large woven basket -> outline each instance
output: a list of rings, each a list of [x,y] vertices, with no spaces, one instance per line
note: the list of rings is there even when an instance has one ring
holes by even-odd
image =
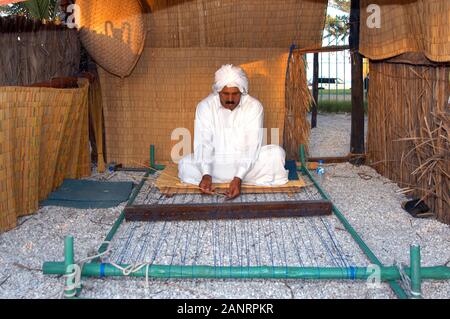
[[[77,0],[76,2],[80,7],[80,15],[79,28],[81,41],[90,54],[98,64],[111,73],[123,78],[130,75],[138,60],[143,50],[146,34],[144,19],[141,6],[138,0],[129,0],[125,1],[115,0]]]

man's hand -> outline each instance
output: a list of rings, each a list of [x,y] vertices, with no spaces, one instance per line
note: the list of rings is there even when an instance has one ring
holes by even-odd
[[[215,190],[213,187],[212,182],[212,177],[209,175],[204,175],[199,185],[199,187],[202,193],[212,195],[214,194]]]
[[[241,185],[242,181],[240,178],[236,177],[232,180],[232,181],[229,186],[229,189],[225,192],[225,196],[226,194],[228,200],[230,200],[238,197],[241,193]]]

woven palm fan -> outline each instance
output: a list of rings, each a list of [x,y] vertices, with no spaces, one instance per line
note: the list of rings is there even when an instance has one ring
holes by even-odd
[[[141,6],[138,0],[77,0],[76,3],[80,8],[79,28],[81,41],[89,53],[99,65],[111,73],[123,78],[130,75],[140,56],[144,46],[146,31],[144,24],[144,19]]]

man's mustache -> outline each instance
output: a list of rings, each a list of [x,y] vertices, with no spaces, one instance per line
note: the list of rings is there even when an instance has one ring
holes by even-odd
[[[226,104],[235,104],[235,102],[233,101],[226,101]]]

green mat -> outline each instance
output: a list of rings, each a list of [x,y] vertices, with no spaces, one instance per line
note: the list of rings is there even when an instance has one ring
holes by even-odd
[[[57,206],[70,207],[82,209],[97,208],[108,208],[117,206],[121,203],[127,201],[131,193],[133,186],[133,182],[103,182],[87,180],[81,180],[67,179],[56,191],[51,193],[47,200],[40,202],[41,206]]]

